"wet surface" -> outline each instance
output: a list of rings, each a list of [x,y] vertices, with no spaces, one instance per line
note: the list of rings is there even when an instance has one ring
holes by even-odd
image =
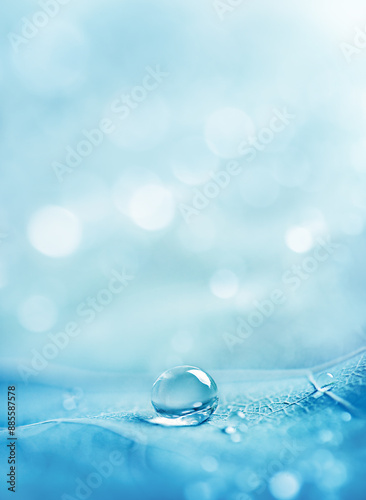
[[[37,419],[17,428],[18,446],[19,492],[25,500],[35,500],[41,491],[49,498],[78,498],[75,490],[83,483],[96,499],[113,498],[180,498],[229,499],[280,498],[282,488],[297,492],[290,498],[360,498],[363,465],[365,458],[364,448],[366,399],[366,355],[361,353],[324,370],[333,375],[331,384],[317,384],[324,379],[322,372],[286,377],[286,372],[267,374],[266,380],[254,379],[255,373],[233,372],[230,381],[230,371],[213,373],[219,389],[220,403],[216,411],[207,422],[195,427],[168,428],[144,422],[155,415],[147,395],[142,390],[137,396],[133,387],[125,386],[121,395],[111,387],[107,395],[74,391],[74,399],[81,398],[75,409],[59,411],[59,417],[37,423]],[[26,390],[35,398],[47,396],[44,405],[54,409],[47,414],[55,416],[63,398],[71,398],[58,388],[30,387]],[[95,467],[103,463],[110,474],[105,478]],[[120,453],[118,465],[111,465],[110,457]],[[0,439],[3,443],[8,436],[1,430]],[[98,474],[103,482],[96,487]]]

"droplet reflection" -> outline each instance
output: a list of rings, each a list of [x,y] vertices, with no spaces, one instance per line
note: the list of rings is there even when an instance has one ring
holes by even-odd
[[[217,388],[216,384],[210,375],[199,368],[191,366],[179,366],[164,372],[156,381],[153,386],[152,393],[152,404],[159,415],[149,420],[150,423],[158,424],[166,426],[188,426],[197,425],[207,420],[217,407],[218,401]]]

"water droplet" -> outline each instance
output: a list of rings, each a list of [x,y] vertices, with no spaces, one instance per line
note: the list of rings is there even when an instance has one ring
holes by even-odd
[[[235,428],[231,426],[228,426],[223,429],[223,430],[225,433],[230,435],[236,433],[236,429]]]
[[[331,373],[327,372],[329,373],[322,373],[316,377],[316,381],[319,389],[325,390],[335,383],[335,381],[334,377]]]
[[[157,379],[153,386],[152,393],[152,404],[159,416],[149,420],[150,422],[167,426],[184,426],[197,425],[205,421],[216,409],[218,402],[217,388],[216,384],[210,375],[199,368],[191,366],[179,366],[166,371]]]

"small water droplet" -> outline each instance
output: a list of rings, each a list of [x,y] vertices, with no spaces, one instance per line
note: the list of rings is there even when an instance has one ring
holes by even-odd
[[[331,373],[327,372],[328,373],[323,372],[325,373],[322,373],[316,377],[316,381],[319,388],[320,389],[324,390],[329,388],[329,387],[335,383],[335,381],[334,377]]]
[[[155,382],[152,389],[152,397],[151,402],[159,416],[148,420],[152,423],[168,426],[186,426],[197,425],[207,420],[217,407],[218,401],[217,388],[216,384],[210,375],[199,368],[191,366],[179,366],[164,372]]]
[[[230,435],[236,433],[236,428],[235,428],[231,426],[228,426],[223,429],[223,430],[225,433]]]

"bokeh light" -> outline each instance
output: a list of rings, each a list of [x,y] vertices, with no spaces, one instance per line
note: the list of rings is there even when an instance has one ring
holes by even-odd
[[[271,478],[269,485],[270,490],[274,498],[278,500],[291,500],[295,498],[298,494],[300,490],[301,484],[298,478],[293,474],[289,472],[286,471],[278,473]]]
[[[134,194],[130,202],[129,209],[130,216],[135,223],[144,229],[153,230],[151,231],[162,229],[170,224],[174,216],[175,208],[174,199],[169,191],[159,185],[147,185],[138,189]]]
[[[31,243],[37,250],[46,255],[52,257],[64,257],[73,253],[79,245],[81,240],[81,227],[76,217],[70,211],[58,206],[47,206],[40,209],[32,215],[28,227],[28,236]]]
[[[297,253],[304,253],[308,251],[312,248],[313,244],[313,238],[311,232],[307,228],[301,227],[296,226],[289,229],[286,233],[286,238],[285,236],[287,246],[292,250]]]
[[[211,291],[215,296],[223,299],[227,299],[235,296],[238,291],[239,287],[239,281],[236,275],[232,271],[225,269],[220,269],[214,273],[210,280],[210,287]]]
[[[32,295],[23,301],[19,307],[18,314],[19,320],[22,326],[28,330],[34,332],[43,332],[51,329],[55,325],[58,316],[58,312],[54,302],[47,297],[38,295]]]

